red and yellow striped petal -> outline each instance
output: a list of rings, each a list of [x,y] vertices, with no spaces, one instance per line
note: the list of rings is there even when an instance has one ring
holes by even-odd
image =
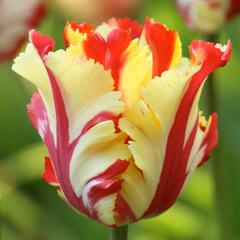
[[[85,22],[81,24],[77,24],[76,22],[68,22],[65,27],[64,30],[64,35],[63,33],[65,45],[68,47],[71,45],[77,45],[81,44],[85,37],[87,33],[91,32],[93,29],[91,25]]]
[[[229,59],[231,50],[231,43],[223,47],[202,41],[194,41],[191,45],[190,49],[191,55],[191,61],[193,65],[199,65],[202,67],[193,75],[188,82],[187,88],[184,93],[178,107],[170,130],[168,136],[163,166],[157,190],[154,198],[148,210],[145,214],[147,215],[158,214],[169,208],[175,201],[183,186],[187,176],[187,165],[190,160],[191,149],[196,141],[196,135],[199,128],[198,119],[198,101],[202,86],[207,76],[213,72],[217,68],[225,65]],[[216,138],[215,140],[210,140],[216,143]]]
[[[145,35],[147,43],[151,49],[153,61],[153,66],[152,73],[153,77],[157,76],[161,76],[163,72],[169,69],[177,66],[181,57],[181,44],[180,39],[178,34],[172,30],[168,29],[164,26],[149,19],[146,19],[145,26]]]

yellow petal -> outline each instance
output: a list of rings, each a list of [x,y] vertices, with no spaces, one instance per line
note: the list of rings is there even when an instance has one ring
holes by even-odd
[[[138,99],[140,98],[141,94],[141,88],[147,84],[151,80],[152,66],[150,52],[147,46],[141,48],[138,44],[138,39],[134,39],[131,43],[126,53],[126,58],[123,66],[121,70],[120,79],[120,83],[119,88],[123,94],[123,98],[127,105],[130,106]]]

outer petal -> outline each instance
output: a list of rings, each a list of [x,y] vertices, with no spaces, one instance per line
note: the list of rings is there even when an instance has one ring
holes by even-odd
[[[155,197],[150,207],[144,215],[155,214],[165,211],[173,204],[182,188],[187,176],[187,166],[189,161],[191,161],[191,150],[196,140],[198,128],[198,101],[203,83],[208,75],[217,68],[223,66],[228,60],[230,55],[231,47],[229,42],[227,46],[221,47],[212,43],[208,43],[201,41],[196,41],[192,43],[190,50],[192,63],[196,64],[200,64],[201,67],[199,71],[193,75],[189,81],[187,89],[183,96],[177,109],[173,123],[169,132],[163,166],[159,183]],[[215,145],[209,143],[209,145]]]
[[[38,89],[48,113],[48,119],[52,133],[56,140],[55,127],[55,121],[54,123],[55,115],[53,97],[51,89],[51,82],[50,84],[48,73],[42,60],[46,56],[43,56],[53,49],[54,45],[54,41],[50,38],[37,33],[31,30],[30,35],[30,39],[32,43],[28,44],[24,53],[22,53],[15,59],[15,63],[12,68],[13,70],[34,84]]]
[[[76,209],[108,225],[112,225],[116,224],[115,216],[120,220],[118,209],[115,210],[115,201],[118,197],[118,191],[121,186],[122,180],[117,181],[113,179],[126,170],[128,163],[122,168],[122,161],[127,162],[130,154],[125,143],[126,136],[122,134],[117,134],[118,115],[123,112],[123,104],[120,100],[121,94],[118,92],[112,92],[113,86],[113,81],[109,72],[104,71],[103,67],[98,64],[76,56],[64,51],[49,52],[53,46],[52,41],[49,37],[33,32],[30,35],[32,43],[28,45],[26,52],[16,59],[13,69],[34,83],[37,87],[41,95],[35,95],[29,108],[30,116],[33,123],[45,141],[48,148],[52,164],[58,180],[61,192],[69,203]],[[110,176],[106,173],[106,169],[110,168],[114,165],[119,169],[114,176]],[[103,207],[105,201],[112,204],[112,209],[105,216]],[[99,156],[102,156],[102,167],[96,168],[96,162]],[[48,171],[43,175],[48,179],[54,177],[49,172],[49,162],[47,162]],[[89,186],[94,186],[94,190],[88,193]],[[91,168],[91,171],[83,171],[89,168]],[[98,184],[91,185],[97,180]],[[52,125],[47,121],[51,119]],[[102,195],[100,189],[104,189]],[[91,210],[89,204],[93,204]],[[52,136],[49,141],[48,135]],[[101,176],[99,180],[96,176]],[[77,166],[81,166],[80,170]],[[77,178],[81,175],[81,179]]]

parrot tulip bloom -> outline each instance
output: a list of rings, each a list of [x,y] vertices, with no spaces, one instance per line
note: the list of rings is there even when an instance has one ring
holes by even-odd
[[[136,22],[128,19],[112,20],[94,29],[87,22],[79,25],[73,22],[67,24],[64,33],[66,49],[54,51],[54,39],[32,30],[29,35],[31,39],[25,51],[15,59],[13,70],[34,84],[38,88],[27,108],[30,119],[42,138],[50,154],[45,160],[45,170],[42,176],[47,182],[57,187],[59,193],[74,209],[108,226],[115,227],[162,213],[173,205],[187,180],[197,168],[207,161],[209,153],[217,145],[217,115],[213,113],[207,121],[197,107],[203,85],[208,75],[218,68],[226,64],[230,57],[231,42],[224,46],[202,41],[193,41],[190,47],[190,60],[182,57],[181,43],[178,33],[152,20],[147,19],[143,27]]]
[[[35,27],[40,21],[44,15],[45,11],[45,7],[42,0],[24,0],[20,1],[12,0],[0,0],[0,35],[1,35],[0,40],[0,61],[8,60],[14,57],[18,50],[26,39],[28,34],[29,29]]]
[[[55,1],[59,8],[62,13],[66,16],[77,21],[81,21],[83,19],[93,23],[97,23],[106,20],[111,17],[126,17],[135,14],[138,10],[143,0],[55,0]]]
[[[236,15],[240,13],[240,0],[176,0],[177,6],[184,18],[188,26],[193,30],[198,31],[209,34],[219,31],[225,22]]]

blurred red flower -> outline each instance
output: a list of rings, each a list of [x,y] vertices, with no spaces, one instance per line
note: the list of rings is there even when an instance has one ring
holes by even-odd
[[[177,6],[188,26],[193,30],[202,32],[207,34],[212,33],[219,31],[223,24],[227,21],[235,16],[240,13],[240,0],[176,0]]]
[[[16,54],[19,49],[22,45],[25,40],[26,40],[29,29],[36,27],[37,25],[43,17],[45,12],[45,6],[42,0],[24,0],[20,1],[12,0],[1,0],[0,3],[0,61],[4,61],[12,59]]]
[[[61,11],[67,18],[78,21],[85,20],[83,21],[88,21],[92,23],[98,23],[106,20],[112,17],[125,17],[134,15],[138,10],[143,0],[55,0],[56,3]]]

